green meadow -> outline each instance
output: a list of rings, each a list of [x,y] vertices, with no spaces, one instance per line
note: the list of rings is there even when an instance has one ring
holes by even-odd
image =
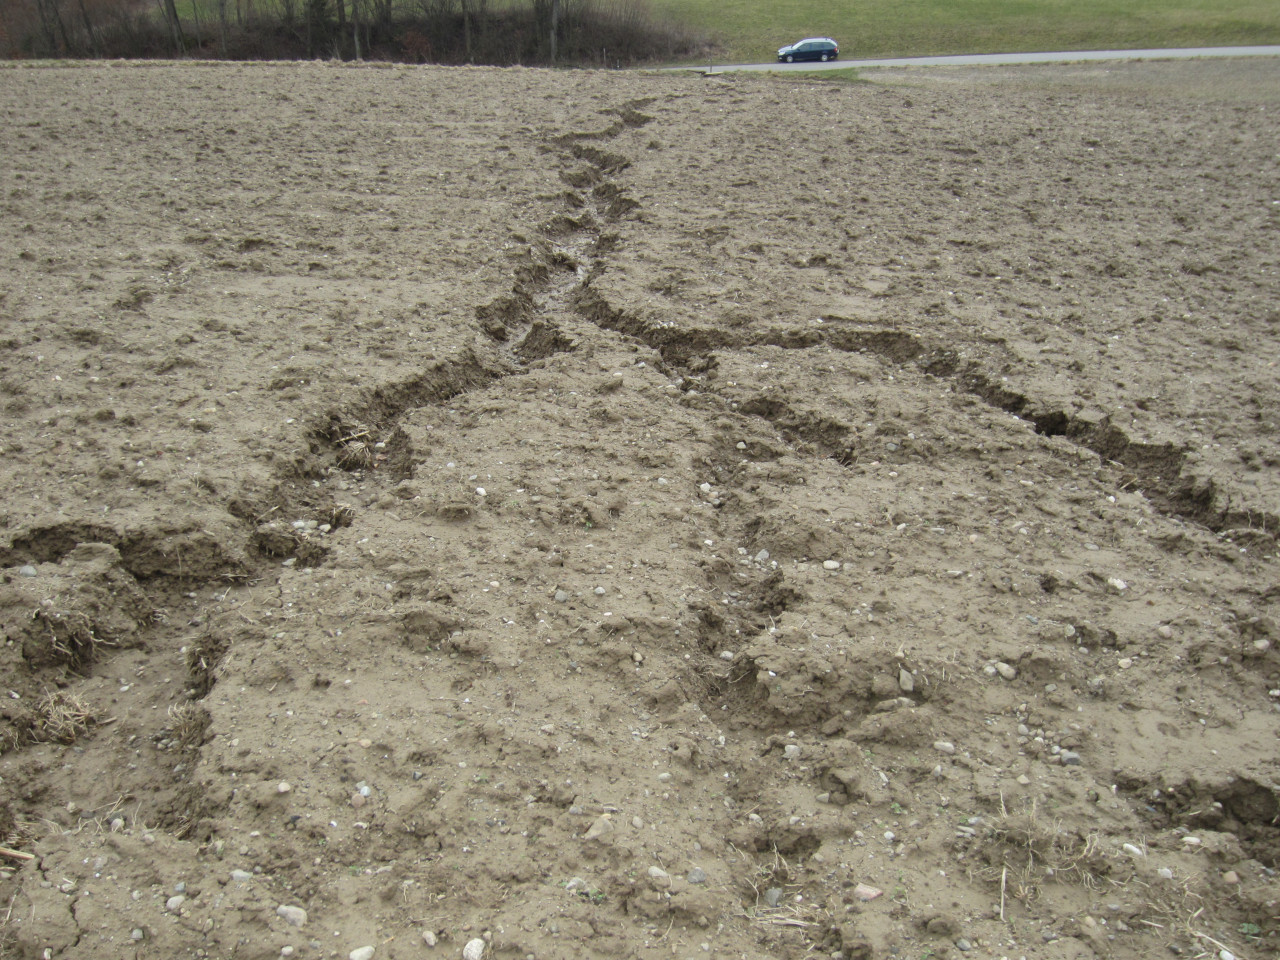
[[[840,43],[842,58],[998,52],[1229,45],[1280,43],[1280,3],[1275,0],[648,0],[652,13],[689,25],[718,43],[723,61],[753,62],[771,59],[779,46],[807,36],[831,36]]]

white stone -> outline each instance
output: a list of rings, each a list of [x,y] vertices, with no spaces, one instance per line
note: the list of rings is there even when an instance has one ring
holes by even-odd
[[[481,960],[486,946],[485,941],[479,938],[476,938],[469,941],[464,947],[462,953],[463,960]]]
[[[294,926],[301,927],[307,922],[308,916],[307,911],[300,907],[292,905],[280,904],[277,908],[277,916]]]
[[[350,952],[348,956],[348,960],[371,960],[375,953],[375,947],[367,945],[355,949]]]
[[[993,665],[997,673],[1006,680],[1012,680],[1016,678],[1017,674],[1016,668],[1009,664],[1004,662],[998,662]]]

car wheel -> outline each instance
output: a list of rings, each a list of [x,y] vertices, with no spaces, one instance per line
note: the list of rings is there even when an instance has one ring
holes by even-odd
[[[829,54],[823,53],[820,58],[823,63],[827,62],[829,58]]]
[[[787,63],[793,63],[794,61],[794,56],[792,55],[787,55],[785,59]]]

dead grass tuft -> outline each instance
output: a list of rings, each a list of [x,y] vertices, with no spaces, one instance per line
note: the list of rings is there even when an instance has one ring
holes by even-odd
[[[36,704],[28,735],[33,742],[53,742],[71,744],[97,724],[99,719],[86,702],[76,694],[64,691],[47,692]]]
[[[208,710],[197,702],[191,701],[184,701],[170,706],[168,710],[170,733],[179,743],[181,749],[185,751],[200,747],[205,742],[206,734],[212,719]]]
[[[1059,819],[1046,817],[1037,799],[1033,797],[1011,811],[1002,798],[1000,814],[991,825],[983,854],[989,866],[983,878],[1000,884],[1002,911],[1005,898],[1010,896],[1026,905],[1037,899],[1043,882],[1050,880],[1079,883],[1091,888],[1109,868],[1098,833],[1084,834],[1067,830]]]

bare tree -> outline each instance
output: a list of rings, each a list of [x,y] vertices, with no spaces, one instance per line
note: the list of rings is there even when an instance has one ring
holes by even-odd
[[[170,30],[176,53],[180,57],[185,46],[180,22],[174,0],[158,0],[167,24]]]

